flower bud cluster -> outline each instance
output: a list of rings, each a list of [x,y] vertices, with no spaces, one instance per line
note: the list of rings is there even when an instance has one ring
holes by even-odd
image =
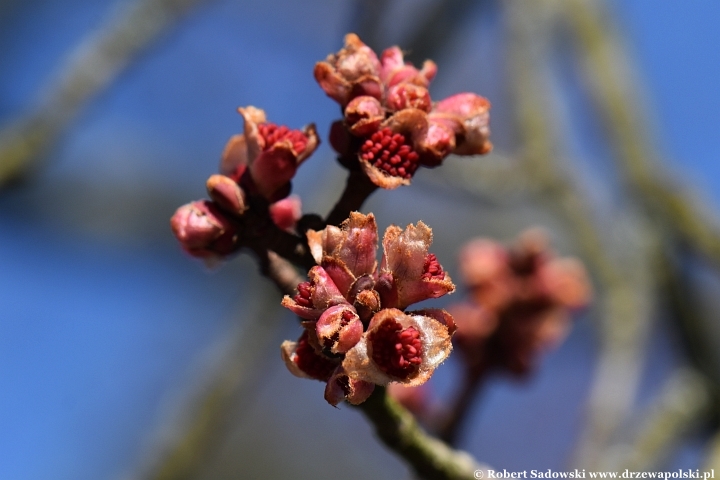
[[[488,153],[493,147],[489,139],[489,115],[490,103],[484,98],[473,93],[460,93],[433,104],[428,88],[437,71],[437,66],[430,60],[425,61],[420,70],[405,61],[402,51],[396,46],[386,49],[379,57],[353,33],[345,36],[345,46],[338,53],[329,55],[326,60],[316,64],[314,73],[317,81],[326,94],[341,105],[344,118],[331,126],[330,141],[333,147],[340,155],[340,161],[349,168],[361,168],[375,185],[389,190],[408,183],[419,166],[436,167],[450,154],[471,155]]]
[[[344,400],[357,404],[364,402],[373,391],[374,386],[396,382],[408,385],[419,385],[427,381],[436,367],[449,355],[455,326],[451,315],[440,309],[406,311],[407,307],[422,300],[439,297],[454,291],[455,286],[434,255],[428,252],[432,239],[432,230],[421,222],[402,229],[393,225],[387,229],[383,238],[384,253],[379,266],[376,260],[378,233],[374,216],[354,212],[338,227],[330,226],[320,231],[308,230],[307,235],[311,251],[318,264],[308,272],[308,281],[300,284],[294,297],[284,296],[283,305],[302,318],[304,331],[297,342],[286,341],[281,346],[282,355],[290,371],[296,376],[326,381],[325,399],[333,406]]]
[[[250,106],[237,109],[244,120],[244,133],[232,136],[223,151],[219,174],[212,175],[207,181],[206,186],[211,200],[197,201],[180,207],[171,219],[171,226],[182,247],[191,255],[202,258],[222,258],[241,248],[244,218],[249,208],[267,210],[268,217],[281,229],[291,231],[300,217],[300,199],[295,196],[288,196],[291,190],[291,181],[301,163],[313,153],[320,143],[313,124],[301,130],[294,130],[267,121],[264,110]]]
[[[478,370],[501,369],[520,376],[530,371],[538,354],[562,341],[570,328],[570,313],[587,305],[591,297],[591,286],[584,267],[578,259],[557,257],[549,248],[546,234],[537,228],[523,233],[512,247],[508,248],[489,239],[476,239],[465,245],[460,256],[461,273],[469,291],[468,301],[449,307],[459,327],[454,343],[470,367]]]

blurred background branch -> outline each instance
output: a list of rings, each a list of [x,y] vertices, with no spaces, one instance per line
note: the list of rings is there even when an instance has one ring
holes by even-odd
[[[176,24],[188,11],[205,0],[136,0],[132,3],[126,4],[95,31],[91,33],[75,47],[49,83],[37,105],[0,129],[0,188],[30,172],[48,151],[76,117],[84,106],[112,84],[119,75],[166,30]]]

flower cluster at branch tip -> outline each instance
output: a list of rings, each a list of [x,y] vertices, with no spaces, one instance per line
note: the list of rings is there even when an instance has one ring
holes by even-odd
[[[268,216],[276,226],[283,230],[292,231],[301,214],[301,206],[299,196],[288,196],[291,190],[291,181],[301,163],[311,155],[320,143],[313,124],[301,130],[294,130],[268,122],[264,111],[253,106],[238,109],[244,120],[244,133],[232,136],[223,151],[220,167],[220,174],[211,175],[206,184],[211,201],[197,201],[180,207],[171,219],[171,226],[182,247],[193,256],[208,259],[222,258],[235,252],[243,245],[243,236],[250,234],[244,222],[248,209],[267,211]]]
[[[541,352],[557,344],[564,338],[570,327],[570,313],[587,305],[591,297],[591,286],[584,267],[577,259],[557,257],[549,248],[546,234],[540,229],[532,229],[523,233],[510,249],[491,240],[479,239],[470,242],[463,249],[460,256],[461,273],[469,291],[468,301],[449,307],[460,329],[454,340],[455,347],[460,351],[469,368],[484,371],[491,369],[502,369],[521,376],[531,370],[536,356]]]
[[[344,48],[315,65],[315,78],[327,95],[339,103],[343,110],[343,120],[335,122],[331,128],[330,141],[333,147],[340,155],[340,160],[347,168],[361,168],[376,186],[389,189],[408,184],[419,166],[436,167],[450,154],[471,155],[488,153],[493,148],[489,138],[489,114],[490,104],[487,99],[473,93],[460,93],[435,103],[431,99],[428,87],[437,72],[437,65],[428,59],[419,70],[405,61],[402,51],[396,46],[386,49],[379,57],[354,34],[347,34]]]
[[[439,297],[454,291],[455,287],[447,274],[428,250],[432,240],[432,230],[421,222],[402,229],[393,225],[387,229],[382,241],[384,253],[379,266],[376,259],[378,232],[374,216],[353,212],[340,227],[329,226],[322,231],[307,231],[309,247],[318,264],[308,272],[308,281],[300,284],[294,297],[286,296],[281,304],[302,318],[304,331],[297,342],[285,341],[281,348],[283,358],[293,375],[326,381],[325,399],[333,406],[345,400],[357,404],[364,402],[374,389],[374,385],[386,385],[393,382],[418,386],[426,381],[437,367],[451,352],[451,336],[455,330],[453,318],[448,312],[438,309],[406,311],[407,307],[422,300]]]

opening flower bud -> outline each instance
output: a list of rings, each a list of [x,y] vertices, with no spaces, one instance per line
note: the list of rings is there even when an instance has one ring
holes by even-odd
[[[327,350],[333,354],[345,353],[357,344],[363,333],[363,325],[359,317],[352,307],[348,305],[337,305],[326,310],[319,318],[316,325],[316,332],[321,345]]]

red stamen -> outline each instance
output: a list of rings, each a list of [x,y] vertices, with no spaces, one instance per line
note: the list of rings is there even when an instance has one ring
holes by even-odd
[[[325,380],[329,379],[336,367],[335,363],[317,353],[308,341],[308,333],[304,332],[300,338],[295,352],[294,363],[304,372],[308,375],[316,379]]]
[[[301,283],[297,286],[298,294],[294,296],[293,300],[299,305],[304,307],[313,308],[312,299],[311,301],[312,290],[313,284],[309,281]]]
[[[389,375],[400,378],[407,378],[417,371],[422,360],[423,348],[420,339],[420,333],[412,326],[402,330],[401,324],[393,320],[385,320],[378,328],[370,334],[369,339],[372,346],[372,359],[382,371]]]
[[[360,157],[389,175],[408,179],[412,177],[419,165],[419,155],[414,151],[404,135],[397,133],[393,133],[389,128],[385,128],[375,133],[362,145],[360,152]]]
[[[293,151],[297,155],[304,151],[308,143],[308,139],[302,131],[298,130],[292,130],[285,126],[279,126],[270,122],[258,124],[259,134],[265,139],[265,150],[267,150],[275,144],[282,141],[288,140],[291,142]]]
[[[424,279],[436,279],[443,280],[445,277],[445,273],[437,259],[435,254],[431,253],[427,255],[425,262],[422,277]]]

